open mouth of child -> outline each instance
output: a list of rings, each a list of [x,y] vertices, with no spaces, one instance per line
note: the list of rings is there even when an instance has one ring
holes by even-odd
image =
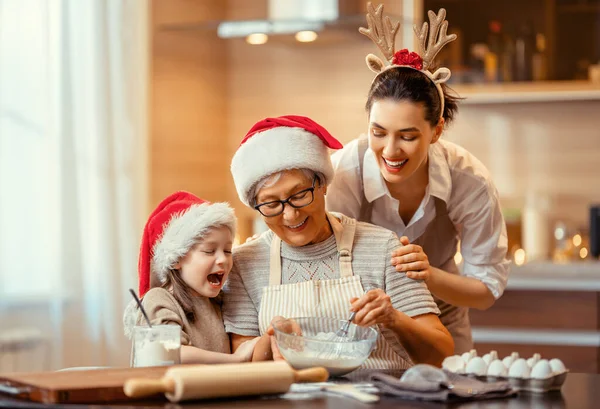
[[[207,280],[210,285],[217,288],[221,286],[224,275],[223,273],[212,273],[207,276]]]

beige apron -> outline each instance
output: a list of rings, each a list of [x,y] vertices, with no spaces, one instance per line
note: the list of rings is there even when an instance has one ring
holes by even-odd
[[[449,273],[459,275],[460,273],[454,261],[454,256],[456,252],[458,242],[457,233],[453,223],[449,218],[445,202],[441,199],[432,196],[431,199],[435,200],[436,217],[431,221],[422,235],[412,242],[422,247],[429,260],[430,265]],[[454,354],[461,354],[473,348],[470,321],[467,307],[460,307],[451,305],[433,296],[440,311],[440,320],[452,335],[455,345]],[[436,252],[428,248],[435,242]]]
[[[412,243],[421,246],[428,257],[431,266],[438,268],[446,272],[459,275],[460,273],[454,261],[454,256],[456,252],[458,241],[458,235],[454,223],[450,220],[445,202],[441,199],[431,195],[431,199],[435,201],[436,216],[428,225],[424,233]],[[468,308],[450,305],[434,296],[434,299],[440,310],[440,319],[452,336],[455,344],[454,354],[461,354],[470,350],[473,346]],[[373,205],[364,196],[364,185],[362,203],[358,220],[370,223]],[[358,142],[360,170],[362,176],[364,156],[368,147],[368,139],[361,137]],[[435,243],[436,251],[429,248]]]
[[[328,280],[317,280],[291,284],[281,284],[281,240],[275,234],[271,243],[270,272],[269,286],[264,289],[259,314],[259,332],[263,335],[275,316],[292,317],[326,317],[342,319],[347,319],[349,315],[350,299],[354,297],[360,297],[364,292],[359,276],[354,275],[352,269],[352,249],[356,226],[354,219],[350,219],[342,225],[338,219],[329,213],[327,216],[335,236],[339,256],[340,274],[341,278]],[[412,366],[410,359],[398,341],[390,343],[386,340],[395,335],[388,330],[384,330],[384,336],[380,333],[377,340],[376,347],[369,357],[359,369],[406,369]]]

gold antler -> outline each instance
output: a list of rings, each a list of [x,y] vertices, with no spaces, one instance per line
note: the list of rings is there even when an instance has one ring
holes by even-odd
[[[426,70],[431,66],[435,57],[446,44],[456,39],[456,34],[446,35],[448,23],[445,19],[446,15],[446,10],[441,7],[437,15],[431,10],[427,13],[431,24],[431,30],[429,34],[429,40],[426,48],[426,42],[428,31],[428,23],[424,22],[420,31],[415,25],[414,30],[419,41],[421,50],[420,50],[423,61],[423,69]]]
[[[395,25],[393,25],[388,15],[383,19],[383,4],[380,4],[375,10],[370,1],[367,5],[367,15],[368,29],[362,27],[358,28],[360,33],[368,37],[376,44],[383,54],[386,59],[391,62],[395,52],[395,37],[400,25],[399,21]]]

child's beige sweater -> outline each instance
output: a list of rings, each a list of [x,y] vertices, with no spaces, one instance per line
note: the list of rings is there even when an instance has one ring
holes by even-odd
[[[183,310],[172,294],[162,288],[152,288],[143,296],[142,303],[147,313],[152,325],[179,325],[181,329],[181,344],[197,347],[206,350],[225,353],[230,353],[230,347],[229,338],[225,331],[222,317],[220,304],[217,299],[202,297],[195,298],[194,311],[196,315],[196,321],[190,324]],[[137,325],[147,325],[140,311],[137,318]]]

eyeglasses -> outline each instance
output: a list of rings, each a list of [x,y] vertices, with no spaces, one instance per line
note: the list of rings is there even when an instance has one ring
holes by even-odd
[[[316,176],[313,182],[312,187],[298,192],[284,200],[278,200],[267,202],[254,206],[254,209],[260,212],[264,217],[272,217],[280,215],[284,210],[286,203],[296,209],[305,207],[311,204],[314,200],[314,196],[315,184],[317,179]]]

